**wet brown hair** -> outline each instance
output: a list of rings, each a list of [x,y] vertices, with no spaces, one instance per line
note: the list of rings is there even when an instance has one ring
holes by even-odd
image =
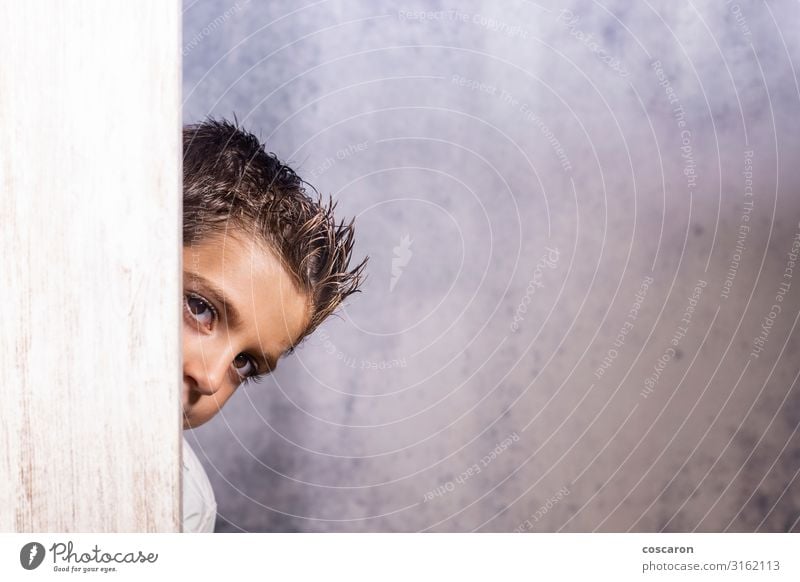
[[[300,292],[308,295],[311,305],[310,321],[302,337],[309,335],[350,295],[360,291],[368,256],[352,269],[350,264],[354,240],[354,218],[348,223],[334,221],[336,204],[330,196],[324,201],[319,193],[272,153],[267,153],[257,137],[230,121],[211,119],[183,127],[183,245],[187,246],[198,243],[212,235],[224,234],[234,228],[246,236],[252,236],[277,256]],[[315,201],[307,192],[305,186],[309,186],[317,196]]]

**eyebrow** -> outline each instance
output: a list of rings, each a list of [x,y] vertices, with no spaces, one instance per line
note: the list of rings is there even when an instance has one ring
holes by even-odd
[[[233,328],[239,328],[244,320],[236,307],[227,297],[221,288],[201,275],[197,274],[186,273],[192,282],[204,287],[206,293],[216,302],[222,306],[222,310],[229,326]],[[268,369],[259,372],[260,375],[273,372],[277,367],[279,358],[285,354],[291,352],[295,346],[291,346],[276,358],[265,352],[259,353],[259,357]]]

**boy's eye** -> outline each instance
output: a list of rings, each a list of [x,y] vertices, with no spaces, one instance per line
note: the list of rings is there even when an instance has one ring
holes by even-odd
[[[252,358],[246,354],[242,353],[235,357],[233,365],[238,375],[243,378],[247,378],[256,375],[257,367]]]
[[[213,323],[214,312],[210,305],[204,300],[196,296],[190,296],[187,296],[186,303],[187,308],[192,317],[197,320],[200,324],[207,326]]]

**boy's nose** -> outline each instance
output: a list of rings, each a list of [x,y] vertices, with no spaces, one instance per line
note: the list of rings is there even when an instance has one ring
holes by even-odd
[[[206,353],[195,357],[190,361],[184,361],[184,374],[191,377],[194,390],[201,394],[210,396],[214,394],[221,388],[228,379],[230,371],[230,359],[225,353],[217,352],[213,354]]]

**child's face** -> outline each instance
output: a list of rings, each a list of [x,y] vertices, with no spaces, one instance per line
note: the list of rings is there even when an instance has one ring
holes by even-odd
[[[273,369],[281,355],[296,342],[306,328],[310,315],[306,295],[297,291],[284,268],[273,255],[235,231],[222,236],[211,236],[196,244],[183,247],[184,302],[183,307],[183,393],[184,429],[197,427],[212,418],[230,397],[245,377],[267,373]]]

